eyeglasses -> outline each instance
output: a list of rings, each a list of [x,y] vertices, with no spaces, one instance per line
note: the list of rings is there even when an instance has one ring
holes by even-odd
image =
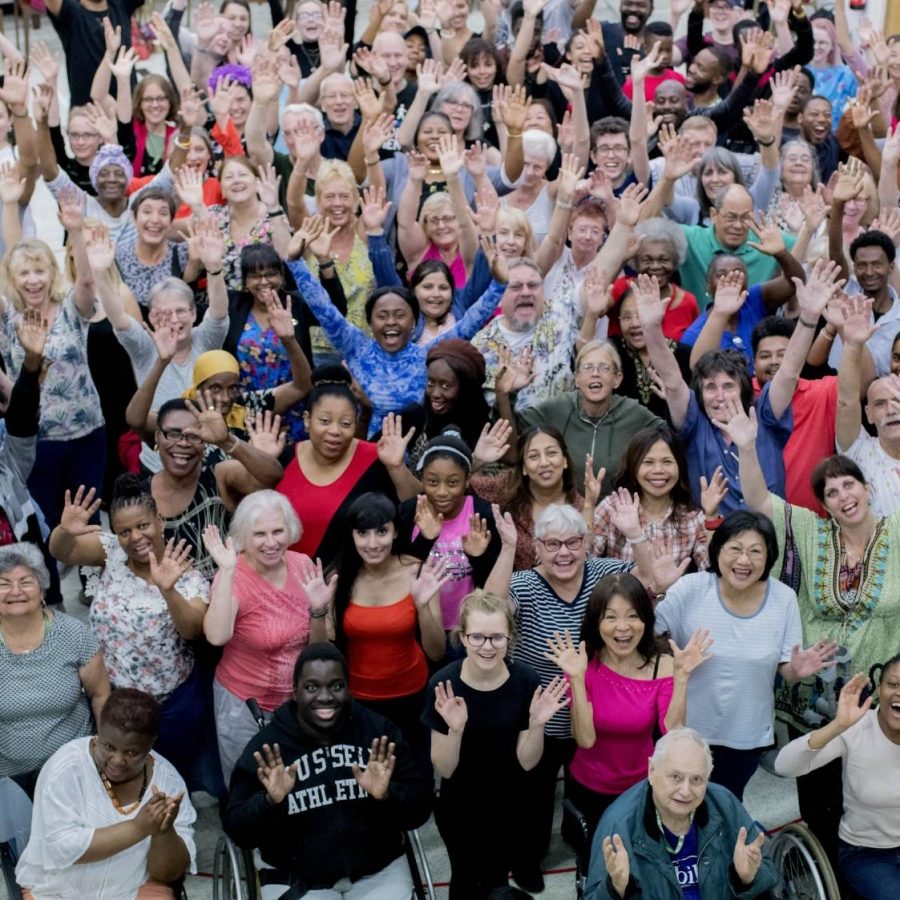
[[[427,223],[434,225],[449,225],[455,222],[455,216],[451,215],[446,215],[444,216],[431,216],[427,218]]]
[[[492,647],[498,649],[504,649],[509,643],[511,637],[507,634],[495,634],[487,635],[480,633],[470,633],[465,635],[468,643],[477,648],[481,647],[487,642]]]
[[[442,103],[446,106],[450,106],[472,110],[474,110],[474,106],[471,102],[460,99],[447,99]]]
[[[142,99],[142,104],[161,104],[168,103],[168,99],[164,96],[144,96]]]
[[[628,153],[628,149],[627,145],[597,145],[595,149],[596,155],[612,155],[610,156],[625,155]]]
[[[718,212],[718,218],[722,220],[727,225],[739,224],[748,221],[751,213],[738,213],[730,212],[726,213]]]
[[[297,19],[300,21],[319,22],[324,21],[324,17],[321,12],[311,11],[304,12],[302,11],[297,14]]]
[[[598,374],[605,375],[609,375],[618,372],[618,368],[612,364],[606,363],[592,364],[588,363],[579,365],[579,371],[585,374],[590,375]]]
[[[582,547],[584,540],[584,536],[577,536],[561,541],[557,539],[552,539],[546,540],[538,538],[538,542],[542,544],[547,551],[552,554],[559,552],[563,546],[570,551],[578,550]]]
[[[159,429],[159,432],[166,441],[173,444],[183,442],[195,446],[204,442],[198,434],[185,432],[180,429],[174,428],[172,429]]]
[[[0,579],[0,593],[9,593],[16,589],[25,592],[34,590],[39,587],[39,583],[36,578],[30,577],[25,577],[15,582],[4,579]]]
[[[71,142],[85,142],[99,139],[99,135],[96,133],[89,133],[69,132],[69,138]]]
[[[247,282],[254,281],[258,281],[267,280],[272,281],[281,280],[283,276],[281,272],[276,270],[262,270],[264,271],[248,272],[245,279]]]
[[[809,155],[795,155],[791,154],[784,157],[782,162],[791,164],[794,163],[811,163],[813,158]]]
[[[743,555],[746,554],[749,559],[754,562],[759,562],[765,560],[766,556],[766,551],[760,547],[745,548],[741,545],[735,544],[727,544],[722,547],[721,553],[729,557],[738,558]]]

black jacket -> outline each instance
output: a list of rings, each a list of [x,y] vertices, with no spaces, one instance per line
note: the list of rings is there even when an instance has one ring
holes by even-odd
[[[248,743],[233,773],[223,824],[226,833],[241,847],[259,849],[264,861],[276,869],[271,883],[290,883],[300,897],[305,891],[330,887],[347,876],[352,882],[382,870],[403,853],[403,832],[421,826],[431,813],[433,781],[415,760],[399,729],[388,720],[353,701],[351,716],[325,747],[299,728],[294,700],[278,708],[273,719]],[[365,765],[373,739],[386,735],[396,744],[396,764],[386,798],[374,801],[357,786],[350,765]],[[295,790],[277,807],[268,804],[252,753],[277,742],[285,764],[299,763]]]

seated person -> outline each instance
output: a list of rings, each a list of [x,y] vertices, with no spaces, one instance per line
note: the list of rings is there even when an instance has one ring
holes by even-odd
[[[195,872],[194,822],[197,814],[185,796],[185,783],[170,763],[152,751],[160,720],[160,706],[149,694],[131,689],[116,689],[110,694],[100,716],[97,736],[76,738],[58,749],[44,766],[37,781],[30,839],[15,870],[26,900],[56,897],[155,900],[175,897],[166,884],[182,877],[189,867]]]
[[[403,831],[422,825],[430,813],[432,776],[419,767],[396,725],[354,702],[348,690],[348,667],[345,657],[330,643],[315,643],[306,648],[297,659],[293,676],[294,696],[248,744],[233,773],[223,825],[230,837],[243,847],[258,847],[265,867],[260,872],[263,900],[292,896],[331,896],[357,886],[370,898],[404,898],[412,895],[413,885],[403,850]]]
[[[707,742],[693,729],[676,727],[659,740],[650,759],[648,777],[621,795],[601,818],[594,837],[585,894],[586,900],[633,897],[663,898],[673,896],[672,866],[684,896],[699,896],[701,883],[703,900],[767,897],[778,880],[773,863],[760,852],[765,836],[742,805],[726,788],[708,782],[713,762]]]

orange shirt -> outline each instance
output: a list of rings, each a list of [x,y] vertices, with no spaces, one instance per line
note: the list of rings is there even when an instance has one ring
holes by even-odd
[[[415,694],[424,688],[428,679],[428,665],[423,651],[416,638],[418,618],[412,594],[398,601],[384,606],[369,607],[356,604],[351,601],[343,617],[342,625],[348,644],[349,680],[351,693],[356,699],[371,700],[383,700]]]

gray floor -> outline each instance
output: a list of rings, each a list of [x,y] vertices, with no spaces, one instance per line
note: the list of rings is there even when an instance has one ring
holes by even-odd
[[[760,770],[748,786],[746,804],[751,814],[767,828],[775,828],[798,817],[795,785],[792,779],[780,779]],[[189,877],[186,887],[189,898],[199,900],[213,896],[211,875],[214,850],[221,832],[217,807],[207,796],[199,795],[194,798],[199,814],[197,832],[198,858],[198,875]],[[557,836],[544,863],[547,889],[540,896],[549,900],[560,900],[574,897],[573,856],[567,847]],[[436,884],[438,898],[447,898],[446,882],[450,875],[446,853],[432,821],[420,831]],[[57,221],[55,204],[44,186],[40,183],[35,193],[34,212],[40,235],[58,250],[62,247],[62,231]],[[88,610],[77,601],[78,580],[71,574],[64,582],[67,611],[85,619]],[[46,16],[42,16],[42,27],[32,34],[32,40],[44,40],[52,47],[60,46],[55,34],[48,24]],[[269,23],[267,7],[253,4],[253,19],[259,24],[253,30],[258,34],[265,34]],[[14,40],[12,16],[6,16],[5,33]],[[159,55],[144,66],[155,69],[159,66]],[[67,101],[67,92],[64,85],[61,92],[64,111]],[[656,3],[658,13],[663,12],[668,3]],[[369,0],[361,4],[363,11],[369,6]],[[0,898],[5,896],[0,885]],[[603,6],[614,5],[608,0]],[[600,18],[613,18],[605,14]]]

